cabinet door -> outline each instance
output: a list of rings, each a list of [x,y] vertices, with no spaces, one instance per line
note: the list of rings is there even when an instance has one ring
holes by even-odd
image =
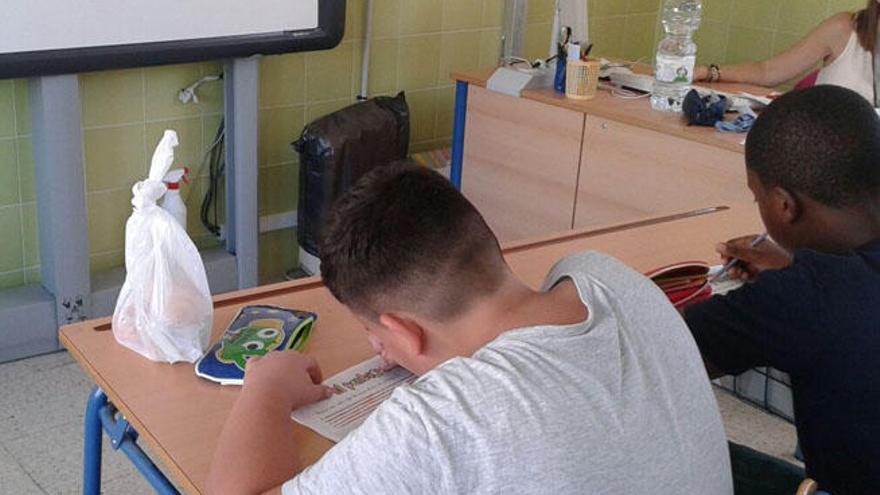
[[[583,132],[584,114],[532,101],[500,94],[473,85],[469,91],[462,182],[462,189],[467,198],[474,203],[502,242],[536,237],[571,229]]]
[[[662,214],[706,207],[751,202],[753,198],[747,187],[744,154],[722,149],[681,138],[588,115],[586,120],[581,169],[575,211],[575,228],[593,227],[598,225],[636,220],[648,214]]]

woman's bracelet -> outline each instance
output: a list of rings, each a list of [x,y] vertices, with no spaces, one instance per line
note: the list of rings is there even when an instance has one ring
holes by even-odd
[[[721,72],[719,66],[716,64],[709,64],[709,73],[708,82],[712,83],[717,82],[721,80]]]

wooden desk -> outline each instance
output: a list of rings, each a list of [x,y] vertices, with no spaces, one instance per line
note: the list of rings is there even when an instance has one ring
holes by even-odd
[[[576,100],[568,98],[551,88],[526,89],[520,98],[615,121],[647,130],[651,130],[743,154],[742,135],[718,133],[714,128],[688,126],[680,114],[663,112],[651,111],[648,99],[631,100],[616,98],[607,91],[599,91],[596,97],[590,100]],[[696,83],[697,87],[730,93],[747,92],[756,95],[767,95],[772,89],[754,85],[735,83]],[[453,80],[465,82],[471,86],[484,88],[495,68],[453,72],[450,75]],[[650,74],[650,67],[638,66],[636,72],[646,74]]]
[[[752,201],[745,180],[743,135],[719,133],[713,128],[687,126],[680,114],[652,111],[648,99],[628,100],[614,97],[608,90],[600,90],[596,98],[585,101],[571,100],[549,88],[525,90],[519,98],[488,91],[485,84],[494,69],[453,73],[451,77],[458,82],[453,150],[453,176],[459,178],[462,192],[475,204],[502,241],[520,240],[576,228],[584,228],[709,205]],[[705,86],[730,93],[745,91],[763,96],[769,89],[749,85],[717,84]]]
[[[110,400],[125,416],[181,488],[188,493],[203,493],[209,466],[217,437],[238,393],[238,387],[224,387],[196,378],[191,364],[168,365],[150,362],[116,343],[110,331],[109,318],[62,327],[59,339],[93,381],[105,391]],[[637,223],[571,232],[565,235],[508,245],[505,250],[506,258],[515,272],[532,286],[539,287],[551,266],[565,254],[585,250],[599,250],[615,256],[641,271],[678,261],[693,259],[716,260],[713,247],[717,241],[762,230],[761,223],[751,204],[721,211],[690,212],[673,217],[646,218]],[[320,315],[306,352],[317,358],[327,377],[370,357],[371,349],[359,324],[329,293],[316,278],[237,292],[216,298],[213,335],[215,342],[242,305],[264,303],[315,311]],[[305,465],[311,464],[331,447],[331,443],[299,425],[293,438],[278,440],[297,442]]]

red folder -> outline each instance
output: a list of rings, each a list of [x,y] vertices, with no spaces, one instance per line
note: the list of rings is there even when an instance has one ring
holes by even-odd
[[[709,283],[709,275],[710,267],[707,263],[698,261],[687,261],[658,268],[645,274],[665,293],[674,306],[681,307],[708,299],[712,294],[712,289]]]

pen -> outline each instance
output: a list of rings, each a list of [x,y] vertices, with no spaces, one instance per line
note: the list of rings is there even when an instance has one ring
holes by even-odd
[[[719,272],[712,276],[709,280],[710,283],[715,281],[724,275],[735,265],[742,260],[736,258],[731,258],[722,268]],[[750,248],[755,248],[763,242],[768,238],[768,234],[766,232],[754,238],[750,244]]]

